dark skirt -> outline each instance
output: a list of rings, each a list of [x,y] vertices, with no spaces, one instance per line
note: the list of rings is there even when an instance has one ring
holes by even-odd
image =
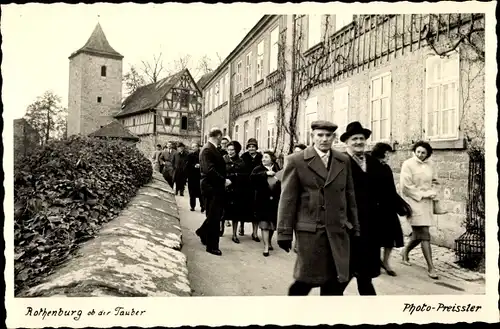
[[[429,226],[412,226],[412,239],[415,240],[430,241],[431,236],[430,238]]]
[[[384,226],[379,229],[381,237],[381,247],[388,248],[399,248],[404,246],[404,242],[403,233],[400,222],[398,216],[394,214],[395,215],[388,216],[387,220]]]

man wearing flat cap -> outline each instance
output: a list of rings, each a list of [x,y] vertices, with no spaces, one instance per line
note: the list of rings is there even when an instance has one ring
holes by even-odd
[[[297,238],[297,258],[294,271],[295,282],[290,286],[288,295],[308,295],[312,288],[320,287],[320,295],[342,295],[350,276],[350,238],[359,235],[359,228],[354,190],[351,173],[350,159],[347,155],[331,149],[337,125],[327,121],[316,121],[311,124],[313,145],[308,147],[302,152],[292,154],[287,157],[282,180],[282,190],[278,210],[278,245],[288,253],[291,249],[294,230]]]
[[[346,154],[351,160],[351,169],[354,185],[360,228],[360,237],[351,258],[351,273],[356,279],[358,287],[358,291],[360,295],[377,295],[372,283],[372,279],[380,275],[381,260],[380,259],[380,230],[385,228],[381,227],[380,216],[380,211],[381,199],[380,188],[381,184],[380,179],[383,175],[383,169],[379,161],[369,155],[365,151],[366,140],[371,136],[371,131],[363,127],[360,122],[355,121],[348,124],[345,133],[341,135],[340,140],[346,144]]]

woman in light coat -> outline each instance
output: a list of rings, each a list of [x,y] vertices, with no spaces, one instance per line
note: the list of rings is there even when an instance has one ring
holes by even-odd
[[[412,249],[421,244],[423,254],[428,266],[428,276],[434,279],[438,278],[432,259],[429,228],[432,224],[433,212],[433,201],[437,195],[437,175],[430,159],[432,152],[432,148],[427,142],[419,141],[413,147],[414,156],[404,162],[401,169],[400,180],[401,190],[404,198],[412,208],[412,215],[407,217],[412,229],[411,240],[402,252],[402,260],[405,265],[411,265],[409,262],[409,254]]]

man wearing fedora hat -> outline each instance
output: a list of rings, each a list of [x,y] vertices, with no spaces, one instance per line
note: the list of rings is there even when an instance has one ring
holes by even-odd
[[[383,174],[383,169],[379,161],[365,153],[366,140],[371,136],[371,131],[363,127],[360,122],[356,121],[348,124],[345,133],[341,135],[340,140],[346,144],[346,153],[351,159],[350,163],[356,199],[360,229],[361,233],[357,243],[353,246],[351,262],[351,273],[357,278],[358,291],[360,295],[377,295],[372,283],[372,279],[380,275],[380,234],[378,233],[382,228],[379,222],[380,207],[381,203],[380,194],[380,185],[379,181]]]
[[[331,149],[337,125],[327,121],[316,121],[311,124],[313,145],[308,147],[304,151],[287,156],[282,179],[282,190],[278,210],[278,245],[288,253],[292,247],[293,232],[296,232],[297,246],[297,258],[294,271],[295,282],[290,286],[288,295],[308,295],[312,288],[320,287],[320,295],[342,295],[350,276],[350,256],[351,236],[359,236],[359,226],[349,156]]]

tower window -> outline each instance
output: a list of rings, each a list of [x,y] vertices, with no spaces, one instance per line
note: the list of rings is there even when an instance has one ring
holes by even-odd
[[[97,102],[100,103],[102,102],[102,97],[100,96],[97,97]]]
[[[168,126],[172,125],[171,124],[171,118],[169,117],[165,117],[164,120],[164,124]]]
[[[182,116],[181,121],[181,130],[187,130],[188,128],[188,120],[187,116]]]
[[[101,66],[101,75],[102,77],[106,77],[107,71],[107,67],[105,66]]]

